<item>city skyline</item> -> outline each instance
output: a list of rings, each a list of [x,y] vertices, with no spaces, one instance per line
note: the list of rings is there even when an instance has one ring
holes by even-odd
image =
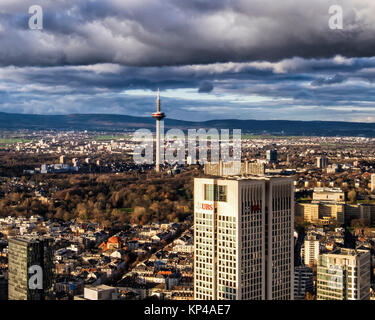
[[[375,138],[331,137],[254,136],[242,140],[243,162],[210,162],[200,165],[188,158],[181,164],[161,163],[159,173],[155,172],[155,164],[135,163],[131,159],[135,143],[130,132],[114,135],[107,132],[73,131],[25,131],[22,141],[18,132],[10,131],[1,150],[0,183],[0,299],[34,299],[26,293],[26,288],[34,289],[24,281],[39,278],[33,273],[45,262],[53,265],[53,288],[47,300],[195,300],[199,299],[238,300],[313,300],[326,299],[375,300],[373,259],[375,216],[375,197],[373,189],[375,152]],[[350,285],[350,270],[355,262],[340,267],[334,262],[324,265],[325,271],[317,270],[322,255],[333,254],[340,249],[369,252],[355,279],[357,287]],[[24,238],[37,240],[43,237],[51,239],[51,252],[43,263],[38,257],[27,265],[31,268],[27,278],[25,246],[15,247]],[[322,290],[332,292],[340,278],[347,284],[333,295],[318,296]],[[351,294],[344,290],[350,286]],[[361,289],[357,296],[356,287]]]

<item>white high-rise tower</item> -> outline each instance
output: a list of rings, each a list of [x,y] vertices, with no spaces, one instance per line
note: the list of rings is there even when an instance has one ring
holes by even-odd
[[[158,88],[157,99],[157,111],[151,115],[156,119],[156,160],[155,171],[158,172],[160,171],[160,120],[162,120],[165,116],[165,115],[160,109],[161,102],[160,101],[160,92]]]
[[[290,178],[278,177],[254,177],[250,178],[229,177],[225,178],[194,178],[194,240],[195,244],[194,267],[194,295],[197,300],[288,300],[294,297],[293,281],[294,263],[294,239],[293,235],[294,215],[294,191],[293,182]]]

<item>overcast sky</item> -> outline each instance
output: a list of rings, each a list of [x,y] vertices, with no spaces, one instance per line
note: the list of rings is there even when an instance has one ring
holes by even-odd
[[[105,113],[149,116],[154,111],[156,90],[160,86],[162,98],[162,108],[170,118],[194,120],[217,119],[262,119],[329,120],[375,122],[375,0],[365,0],[176,0],[0,0],[0,111],[41,114]],[[43,8],[43,30],[29,30],[29,7],[36,4]],[[330,5],[340,5],[343,10],[343,30],[329,29]]]

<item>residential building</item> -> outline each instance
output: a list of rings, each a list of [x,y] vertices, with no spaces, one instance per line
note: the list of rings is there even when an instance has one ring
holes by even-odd
[[[297,300],[304,300],[308,292],[311,293],[313,292],[313,269],[307,266],[299,266],[294,268],[294,299]]]
[[[332,253],[324,254],[319,256],[319,260],[317,272],[317,300],[369,300],[370,296],[370,268],[371,270],[370,254],[370,250],[362,250],[346,249],[342,248]]]
[[[310,235],[305,239],[304,244],[304,249],[303,251],[304,255],[303,257],[305,265],[312,266],[317,264],[319,256],[320,250],[320,245],[319,240],[317,240],[316,236]]]

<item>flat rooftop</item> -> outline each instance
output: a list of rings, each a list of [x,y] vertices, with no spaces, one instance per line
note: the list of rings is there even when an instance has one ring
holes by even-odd
[[[114,287],[112,287],[107,285],[101,284],[102,285],[94,286],[88,286],[84,288],[86,289],[91,289],[89,290],[99,291],[97,292],[101,291],[112,290],[116,288]]]
[[[314,193],[343,193],[343,191],[341,189],[337,188],[314,188]]]
[[[29,236],[20,236],[9,238],[9,241],[12,242],[17,242],[20,244],[26,244],[37,243],[41,241],[46,240],[47,238],[31,236],[31,235]]]
[[[370,252],[370,250],[356,249],[341,248],[329,254],[337,255],[341,255],[343,256],[348,255],[353,256],[362,255]]]

